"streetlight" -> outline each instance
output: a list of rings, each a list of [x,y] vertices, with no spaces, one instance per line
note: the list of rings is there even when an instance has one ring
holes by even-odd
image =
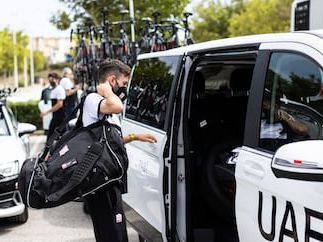
[[[31,36],[30,35],[29,41],[30,57],[30,73],[31,85],[34,85],[34,67],[33,52],[33,40]]]
[[[14,28],[13,30],[13,36],[14,52],[13,60],[14,68],[14,87],[18,88],[19,81],[18,70],[18,66],[17,49],[17,45],[16,32]]]

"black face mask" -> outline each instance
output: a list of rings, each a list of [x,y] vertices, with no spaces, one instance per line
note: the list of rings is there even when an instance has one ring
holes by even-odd
[[[127,88],[125,87],[119,87],[115,92],[115,94],[119,97],[122,102],[124,102],[127,98]]]
[[[56,82],[54,81],[50,81],[50,85],[54,88],[56,87]]]

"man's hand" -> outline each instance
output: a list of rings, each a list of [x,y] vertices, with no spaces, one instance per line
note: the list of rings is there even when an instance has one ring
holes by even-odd
[[[41,118],[47,115],[49,113],[45,112],[41,112],[40,115]]]
[[[290,115],[286,112],[280,109],[278,111],[278,116],[279,120],[288,121],[295,121],[295,119]]]
[[[111,94],[112,92],[113,94],[111,86],[108,82],[104,82],[106,83],[102,83],[97,86],[97,93],[102,96],[105,97],[109,97]]]
[[[138,142],[139,141],[152,143],[156,143],[157,141],[157,140],[153,135],[149,134],[136,134]]]

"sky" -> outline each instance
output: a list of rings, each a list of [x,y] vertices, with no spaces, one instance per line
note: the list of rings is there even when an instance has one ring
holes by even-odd
[[[69,37],[69,31],[60,31],[55,28],[49,21],[51,16],[59,10],[63,10],[65,5],[61,3],[57,0],[0,0],[1,7],[0,10],[0,29],[8,27],[12,30],[20,31],[21,30],[26,34],[33,36],[60,37]]]
[[[51,16],[56,13],[60,10],[66,10],[66,6],[58,0],[0,0],[1,7],[0,10],[0,30],[7,27],[11,30],[22,31],[26,34],[31,36],[58,37],[69,37],[70,31],[60,31],[55,28],[49,21]],[[187,9],[192,12],[192,6],[202,1],[203,0],[191,0],[191,4],[190,4]],[[224,2],[228,2],[231,0],[221,0]]]

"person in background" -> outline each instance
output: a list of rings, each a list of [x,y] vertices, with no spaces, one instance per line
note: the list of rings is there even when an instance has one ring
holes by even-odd
[[[50,94],[52,89],[52,87],[49,82],[48,78],[45,79],[41,77],[40,82],[43,87],[43,90],[42,90],[40,102],[38,103],[38,107],[41,112],[44,112],[51,108]],[[42,118],[43,128],[45,135],[47,135],[48,134],[49,126],[52,116],[50,113]]]
[[[84,103],[82,120],[84,128],[104,118],[108,114],[108,121],[111,123],[120,127],[120,114],[123,110],[123,99],[126,95],[126,89],[131,70],[127,65],[118,60],[107,60],[100,65],[98,72],[99,84],[97,87],[97,93],[88,94]],[[126,226],[126,220],[123,212],[121,194],[126,192],[126,176],[121,181],[114,184],[93,194],[86,196],[86,201],[88,212],[90,213],[93,224],[95,236],[97,242],[128,242]],[[130,134],[121,138],[126,143],[136,140],[153,143],[156,143],[156,138],[149,134]]]
[[[63,70],[63,77],[60,81],[60,85],[62,86],[65,91],[66,98],[64,103],[64,107],[65,115],[68,116],[72,113],[73,109],[75,108],[78,101],[77,96],[77,91],[79,90],[79,86],[74,84],[74,76],[72,71],[71,68],[67,67],[66,66]],[[71,117],[73,118],[77,117],[75,116],[76,117]]]
[[[52,88],[49,82],[48,77],[47,79],[41,78],[41,85],[43,86],[43,90],[42,91],[40,100],[43,100],[46,105],[50,99],[50,95]]]
[[[309,129],[307,125],[302,121],[297,119],[288,113],[286,109],[282,108],[280,99],[278,96],[274,98],[271,97],[271,93],[269,91],[265,90],[263,98],[260,137],[260,143],[262,147],[265,147],[270,150],[276,150],[281,146],[288,143],[293,142],[304,139],[309,136]]]
[[[52,104],[52,108],[46,111],[40,113],[40,117],[44,117],[50,113],[52,113],[52,119],[50,123],[48,132],[47,136],[47,140],[54,132],[55,128],[59,126],[61,122],[63,122],[65,118],[64,105],[64,101],[66,96],[63,87],[59,85],[60,76],[56,73],[51,73],[48,75],[50,84],[53,88],[51,92],[50,97]]]

